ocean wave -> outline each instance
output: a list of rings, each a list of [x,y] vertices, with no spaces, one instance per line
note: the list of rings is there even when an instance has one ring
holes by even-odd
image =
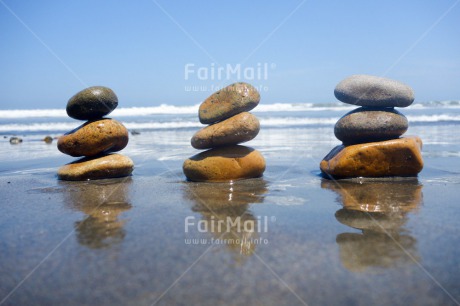
[[[449,100],[441,101],[433,100],[435,101],[424,102],[426,103],[421,103],[418,105],[421,105],[425,107],[438,108],[460,108],[460,100]],[[414,106],[417,105],[417,104],[414,104]]]
[[[52,118],[67,117],[66,110],[64,109],[29,109],[27,110],[0,110],[0,119],[4,119],[25,118],[39,118],[41,117]]]
[[[321,125],[328,125],[335,124],[340,117],[330,118],[310,118],[288,117],[282,117],[278,118],[263,118],[259,119],[261,127],[273,127],[296,126],[300,126]]]
[[[79,125],[71,122],[58,122],[56,123],[44,123],[22,124],[8,124],[0,125],[0,132],[64,132],[62,133],[75,129]],[[131,130],[144,129],[168,129],[183,128],[200,127],[204,126],[197,122],[187,122],[182,121],[180,122],[148,122],[144,123],[130,122],[122,122],[126,127]]]
[[[71,122],[58,122],[56,123],[43,123],[21,124],[8,124],[0,125],[0,132],[42,132],[46,131],[53,132],[66,132],[74,129],[79,125]],[[259,120],[262,127],[293,126],[300,126],[334,124],[339,118],[297,118],[281,117],[279,118],[263,118]],[[123,122],[127,129],[132,130],[154,130],[169,129],[192,128],[202,128],[205,127],[197,119],[196,121],[178,121],[156,122]]]
[[[357,107],[339,102],[332,103],[289,103],[259,104],[253,111],[254,113],[277,112],[309,112],[332,111],[343,111]],[[110,115],[114,117],[135,117],[157,115],[161,115],[198,114],[199,104],[188,106],[181,106],[162,104],[158,106],[117,108]],[[0,119],[43,118],[63,118],[67,117],[65,109],[28,109],[26,110],[0,110]],[[411,109],[443,108],[460,108],[460,101],[431,101],[424,103],[416,103],[410,106]]]
[[[144,107],[116,108],[109,116],[118,117],[142,117],[154,115],[177,115],[198,114],[199,104],[188,106],[179,106],[163,104],[158,106]],[[273,104],[260,104],[252,111],[256,113],[269,112],[292,112],[305,111],[342,110],[353,106],[341,103],[325,104],[301,103],[277,103]],[[67,117],[66,111],[63,109],[32,109],[28,110],[0,110],[0,119],[29,118],[52,118]]]
[[[323,118],[313,117],[259,117],[262,128],[267,127],[290,127],[315,126],[334,125],[340,116]],[[80,124],[77,122],[55,122],[53,123],[39,123],[17,124],[18,123],[0,125],[0,132],[4,133],[11,132],[38,132],[63,133],[74,129]],[[161,122],[146,122],[124,121],[122,119],[123,124],[130,130],[159,130],[170,129],[199,128],[205,127],[197,120],[177,120]],[[409,123],[422,123],[445,122],[450,122],[458,124],[460,121],[460,115],[441,114],[437,115],[421,115],[407,116]]]
[[[412,115],[406,115],[407,118],[409,122],[409,124],[412,122],[441,122],[459,122],[460,120],[460,116],[458,115],[441,114],[437,115],[416,115],[418,116]]]
[[[110,115],[116,117],[135,117],[152,115],[171,114],[194,114],[198,112],[199,105],[187,106],[176,106],[163,104],[159,106],[149,107],[142,107],[120,108],[115,109]],[[29,110],[0,110],[0,119],[29,118],[53,118],[68,117],[65,109],[31,109]]]

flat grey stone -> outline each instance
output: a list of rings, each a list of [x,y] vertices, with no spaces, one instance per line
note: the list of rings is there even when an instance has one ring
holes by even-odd
[[[380,77],[367,75],[353,75],[341,81],[335,88],[334,93],[337,99],[345,103],[362,106],[381,107],[406,107],[412,104],[414,100],[414,93],[410,86],[407,85],[398,81]]]

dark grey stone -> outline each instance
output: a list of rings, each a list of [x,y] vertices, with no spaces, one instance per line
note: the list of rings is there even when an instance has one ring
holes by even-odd
[[[406,132],[408,128],[408,122],[406,117],[399,112],[391,108],[371,108],[361,107],[344,115],[336,124],[334,130],[335,136],[346,145],[353,144],[379,141],[397,138]]]
[[[88,120],[99,119],[111,113],[118,105],[118,99],[114,92],[109,88],[101,86],[94,86],[84,89],[76,94],[68,101],[66,110],[68,115],[72,118],[79,120]]]

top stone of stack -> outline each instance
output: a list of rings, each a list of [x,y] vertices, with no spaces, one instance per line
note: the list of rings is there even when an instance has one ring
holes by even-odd
[[[99,119],[111,113],[118,105],[118,99],[114,92],[109,88],[101,86],[94,86],[85,89],[79,92],[69,99],[66,110],[69,117],[79,120],[90,120]]]
[[[335,97],[342,102],[355,105],[370,107],[406,107],[412,104],[414,100],[414,94],[410,86],[391,79],[367,75],[352,75],[339,83],[334,90]]]
[[[230,85],[216,92],[206,99],[199,107],[199,119],[202,124],[212,124],[224,120],[242,112],[246,112],[256,107],[260,100],[260,95],[256,89],[251,85],[243,82],[239,82]]]

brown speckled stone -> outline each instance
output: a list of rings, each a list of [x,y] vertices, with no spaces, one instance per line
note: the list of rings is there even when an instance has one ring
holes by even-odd
[[[350,112],[343,116],[336,124],[334,130],[335,136],[346,145],[353,144],[394,139],[404,134],[408,128],[408,122],[406,117],[399,112],[391,108],[381,108],[377,109],[361,107]]]
[[[423,169],[423,162],[421,154],[422,141],[419,137],[414,136],[384,141],[352,145],[346,147],[342,145],[336,147],[321,161],[320,166],[321,170],[326,174],[336,177],[372,177],[395,176],[415,176]]]
[[[92,120],[101,118],[112,112],[118,105],[118,99],[114,92],[109,88],[101,86],[94,86],[85,89],[79,92],[69,99],[66,109],[68,115],[72,118],[80,120]]]
[[[265,161],[260,152],[249,147],[241,146],[235,146],[221,147],[202,152],[186,160],[183,165],[183,171],[187,178],[192,181],[227,181],[251,178],[260,177],[265,170]]]
[[[243,112],[218,123],[208,126],[195,133],[191,140],[191,145],[197,149],[203,149],[216,147],[226,145],[232,145],[248,141],[256,137],[259,132],[260,128],[259,120],[253,115],[247,112]]]
[[[337,99],[345,103],[362,106],[379,107],[406,107],[412,104],[414,100],[414,94],[412,88],[405,84],[391,79],[368,75],[353,75],[341,81],[335,88],[334,93]]]
[[[119,122],[113,119],[100,119],[102,120],[90,121],[82,125],[70,132],[60,137],[57,144],[58,148],[61,152],[75,157],[84,156],[94,156],[101,153],[115,152],[121,150],[126,147],[129,137],[127,129]]]
[[[110,155],[99,156],[88,158],[88,157],[80,159],[76,161],[63,166],[58,171],[58,178],[62,180],[69,180],[73,181],[86,180],[100,179],[120,177],[128,176],[132,173],[134,166],[133,162],[130,158],[120,154],[108,154]]]
[[[204,124],[209,124],[221,121],[226,119],[241,112],[248,111],[257,106],[260,100],[260,95],[255,87],[247,83],[239,82],[230,85],[216,92],[209,97],[200,105],[199,112],[199,121]]]

